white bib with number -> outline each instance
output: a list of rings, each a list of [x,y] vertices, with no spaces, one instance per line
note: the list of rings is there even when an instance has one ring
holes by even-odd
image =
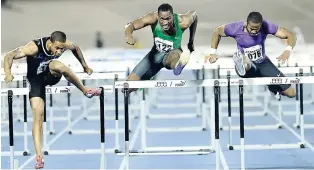
[[[45,71],[50,61],[44,61],[43,63],[42,61],[37,69],[37,74],[39,74]]]
[[[256,45],[248,48],[243,48],[244,52],[244,55],[250,59],[252,61],[256,61],[262,58],[263,58],[262,46],[260,45]]]
[[[163,52],[164,53],[168,52],[173,49],[173,42],[166,40],[161,39],[158,37],[156,37],[155,40],[156,48],[159,52]]]

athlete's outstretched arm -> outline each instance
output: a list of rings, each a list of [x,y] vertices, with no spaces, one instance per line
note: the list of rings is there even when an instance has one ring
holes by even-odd
[[[188,11],[186,14],[180,15],[181,20],[180,24],[182,29],[184,30],[188,28],[189,28],[190,32],[189,40],[189,44],[193,44],[196,30],[197,26],[198,19],[197,18],[197,13],[194,11]]]
[[[125,35],[127,39],[129,38],[133,39],[133,33],[136,29],[137,30],[141,29],[149,25],[152,25],[156,23],[157,21],[157,12],[151,12],[141,17],[136,19],[133,21],[129,23],[125,26]]]
[[[87,69],[88,68],[87,63],[86,63],[82,53],[78,45],[75,44],[68,40],[66,42],[66,49],[67,49],[71,50],[73,54],[81,64],[84,69]]]
[[[221,37],[227,37],[227,35],[225,33],[225,25],[220,25],[222,26],[217,27],[214,32],[212,36],[211,47],[213,49],[217,49],[220,41]]]
[[[28,56],[33,56],[37,54],[38,50],[36,44],[32,41],[30,42],[24,46],[19,47],[7,53],[4,58],[4,71],[6,75],[10,75],[11,73],[11,69],[13,61],[14,60],[20,59],[25,57]]]
[[[294,47],[296,43],[296,39],[297,39],[294,33],[290,31],[283,27],[279,27],[276,33],[275,34],[276,37],[283,39],[287,39],[287,43],[289,47],[290,46],[291,48],[295,48]]]

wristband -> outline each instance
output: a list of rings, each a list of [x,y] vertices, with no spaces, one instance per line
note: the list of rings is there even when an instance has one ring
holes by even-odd
[[[292,46],[288,46],[284,49],[290,51],[292,50]]]
[[[216,54],[217,50],[218,49],[211,48],[210,50],[210,54]]]

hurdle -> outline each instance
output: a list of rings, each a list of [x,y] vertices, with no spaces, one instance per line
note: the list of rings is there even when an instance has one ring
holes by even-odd
[[[167,100],[176,98],[177,99],[183,98],[186,99],[192,99],[196,102],[190,104],[186,103],[179,108],[196,108],[196,113],[162,113],[154,114],[150,113],[150,108],[145,106],[145,112],[139,112],[145,114],[143,120],[145,116],[148,119],[174,119],[178,120],[182,119],[201,118],[202,124],[201,126],[195,126],[189,127],[191,126],[181,127],[172,127],[154,128],[146,127],[145,122],[145,129],[147,129],[147,132],[186,132],[203,131],[207,130],[206,115],[204,111],[205,101],[205,88],[196,88],[196,93],[190,94],[181,94],[178,96],[172,97],[174,96],[164,96],[158,93],[156,89],[151,90],[153,91],[152,96],[148,96],[145,100],[145,105],[152,106],[156,108],[171,108],[178,107],[177,105],[169,104],[168,103],[162,104],[158,104],[157,101],[158,99],[163,100]],[[205,69],[203,66],[197,76],[198,81],[205,78]],[[183,81],[175,85],[180,86],[185,84],[185,81]],[[163,80],[159,80],[159,85],[165,84]],[[143,92],[142,99],[145,95]],[[194,88],[193,91],[194,93]]]
[[[314,76],[301,76],[300,81],[296,81],[300,77],[284,77],[285,81],[276,82],[272,81],[279,78],[277,77],[249,78],[243,79],[231,79],[230,81],[227,79],[217,79],[195,80],[188,80],[184,86],[179,86],[178,88],[201,86],[227,86],[229,81],[230,86],[239,86],[240,94],[239,92],[240,104],[240,117],[242,122],[240,126],[241,126],[240,134],[241,138],[241,147],[240,145],[241,153],[241,167],[244,168],[244,149],[249,149],[248,145],[244,145],[244,120],[243,111],[244,113],[243,104],[243,93],[244,89],[243,86],[254,85],[276,84],[287,83],[292,84],[290,83],[309,84],[314,84]],[[117,81],[114,88],[123,88],[125,97],[125,116],[128,120],[128,106],[127,101],[128,97],[128,89],[137,88],[161,88],[155,86],[158,81],[149,80],[151,81]],[[125,124],[125,153],[121,153],[120,155],[124,155],[128,165],[129,161],[129,156],[132,155],[162,155],[162,153],[154,154],[154,152],[151,152],[152,154],[147,150],[141,151],[142,150],[129,151],[129,146],[128,121],[126,119]],[[219,156],[217,152],[219,148],[219,129],[218,131],[219,123],[219,116],[215,116],[215,132],[210,132],[215,134],[215,143],[216,159],[219,159]],[[219,113],[219,94],[220,88],[216,87],[214,91],[215,95],[215,112]],[[301,141],[303,143],[296,145],[295,143],[292,148],[299,148],[303,146],[307,146],[314,149],[314,147],[303,138]],[[178,83],[183,80],[165,80],[167,84],[166,88],[174,88],[176,83]],[[272,144],[273,148],[291,148],[291,143],[285,146],[275,147]],[[172,150],[169,152],[183,152],[184,150],[181,146],[180,150],[178,146],[177,150]],[[235,144],[233,149],[238,149]],[[287,128],[285,123],[281,123]],[[212,115],[210,119],[213,119]],[[261,148],[260,146],[255,148]],[[268,145],[266,147],[270,148]]]
[[[263,112],[257,112],[255,113],[249,112],[244,116],[251,116],[249,117],[260,116],[266,116],[268,111],[269,105],[272,106],[277,106],[278,108],[279,119],[282,120],[282,116],[296,116],[296,121],[294,125],[294,127],[300,128],[299,127],[299,117],[298,113],[300,105],[298,95],[295,98],[295,102],[291,101],[286,101],[276,100],[272,102],[270,102],[270,98],[268,90],[266,90],[266,92],[257,91],[257,90],[253,88],[253,96],[258,96],[264,98],[264,102],[260,103],[255,97],[253,97],[253,101],[259,103],[263,106]],[[299,67],[297,63],[295,63],[295,67],[290,66],[288,67],[279,67],[279,70],[285,74],[295,74],[295,76],[299,76],[297,72],[301,69],[303,70],[303,74],[307,74],[312,75],[313,73],[313,66],[300,66]],[[246,131],[247,130],[254,130],[273,129],[277,129],[282,128],[280,121],[275,125],[263,125],[245,126]],[[229,79],[231,75],[233,76],[237,76],[236,71],[235,73],[234,69],[230,69],[224,68],[225,69],[221,69],[220,75],[226,75]],[[293,103],[296,107],[296,110],[292,111],[287,111],[283,112],[283,105],[293,105]],[[235,126],[231,127],[227,126],[224,126],[220,129],[222,130],[230,128],[233,130],[239,130],[239,126]],[[231,107],[230,106],[231,104],[229,100],[230,95],[228,92],[228,102],[227,107]],[[311,104],[311,99],[309,100],[302,102],[305,104]],[[224,117],[228,116],[228,123],[230,118],[231,115],[228,112],[228,115],[221,115]],[[306,128],[310,128],[312,124],[308,124],[303,126]],[[298,93],[298,84],[296,84],[296,93]],[[309,112],[307,115],[312,115],[314,114]],[[234,115],[232,116],[238,116],[238,114]],[[312,84],[312,88],[314,87]],[[230,90],[229,88],[228,86],[228,90]],[[229,108],[228,109],[229,112]]]
[[[101,94],[99,98],[100,104],[100,137],[101,135],[100,149],[96,150],[84,150],[80,152],[72,152],[70,151],[67,153],[67,151],[63,152],[60,152],[52,150],[47,150],[47,139],[46,137],[47,133],[44,133],[44,142],[43,142],[45,150],[44,153],[46,155],[51,154],[81,154],[85,154],[89,152],[88,154],[99,154],[101,155],[100,164],[100,168],[103,169],[105,168],[105,159],[106,161],[105,154],[105,128],[104,101],[104,93],[107,92],[112,92],[112,86],[104,86],[99,88],[101,88]],[[15,95],[25,95],[29,92],[27,88],[9,88],[7,89],[1,89],[1,95],[4,96],[8,96],[9,114],[9,127],[10,141],[9,139],[10,145],[10,152],[1,152],[2,157],[3,156],[10,156],[10,166],[13,170],[14,163],[14,159],[15,155],[17,156],[21,156],[21,153],[17,152],[14,151],[14,141],[13,118],[13,111],[12,102],[13,104],[12,96]],[[53,94],[70,93],[71,91],[70,89],[75,87],[73,86],[67,86],[61,87],[46,87],[46,93],[44,94]],[[46,107],[45,105],[44,114],[43,131],[45,132],[47,131],[46,124]]]

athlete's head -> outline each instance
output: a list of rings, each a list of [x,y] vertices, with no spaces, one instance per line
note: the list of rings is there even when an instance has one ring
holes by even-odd
[[[259,34],[260,33],[260,29],[262,25],[263,21],[263,19],[262,15],[258,12],[252,12],[248,15],[247,19],[247,23],[246,28],[249,34],[253,36],[255,36]]]
[[[64,51],[65,51],[66,39],[66,34],[60,31],[56,31],[52,33],[50,37],[50,40],[52,43],[50,47],[50,49],[53,55],[56,56],[61,56]]]
[[[163,30],[165,30],[165,31],[170,29],[173,25],[174,16],[173,15],[173,9],[171,5],[166,3],[162,4],[158,7],[158,20]]]

